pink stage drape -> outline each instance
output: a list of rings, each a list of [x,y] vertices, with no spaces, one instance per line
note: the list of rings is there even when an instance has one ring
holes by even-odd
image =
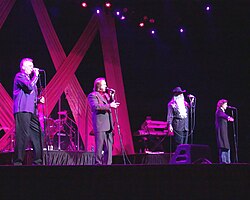
[[[8,15],[12,8],[15,3],[16,0],[0,0],[0,29],[1,29]]]
[[[124,148],[128,154],[134,153],[134,149],[132,141],[132,137],[131,133],[126,101],[124,87],[123,80],[120,63],[119,52],[115,27],[115,23],[113,17],[109,14],[102,13],[99,17],[99,25],[104,61],[106,76],[109,87],[116,89],[116,100],[121,103],[118,110],[117,108],[118,117],[118,121],[120,128],[120,134],[116,131],[114,143],[113,154],[121,154],[120,135],[122,140]],[[117,117],[114,115],[114,120]]]
[[[1,101],[0,108],[0,131],[2,128],[5,132],[5,135],[1,138],[0,143],[0,151],[6,150],[10,150],[13,148],[14,132],[14,117],[12,113],[13,113],[13,102],[11,98],[4,88],[0,82],[0,103]]]
[[[32,5],[52,60],[57,71],[55,75],[51,80],[45,89],[44,94],[46,98],[47,108],[47,116],[49,116],[64,91],[68,102],[79,130],[81,136],[87,152],[90,151],[92,146],[94,146],[94,137],[89,134],[92,130],[91,115],[90,108],[85,95],[75,75],[77,69],[85,55],[95,36],[99,27],[101,37],[104,59],[107,80],[110,86],[118,89],[117,95],[117,99],[121,104],[118,114],[124,146],[127,153],[132,153],[134,152],[130,127],[125,96],[119,57],[114,20],[108,15],[98,15],[94,14],[84,31],[68,56],[65,53],[52,24],[43,0],[31,0]],[[0,27],[1,27],[15,2],[14,0],[9,1],[0,1],[0,18]],[[120,141],[117,134],[115,135],[114,154],[121,154],[121,150]],[[12,109],[10,110],[1,110],[1,112],[6,112],[8,116],[7,118],[11,128],[13,129],[13,122]],[[12,106],[12,101],[10,98],[7,103]],[[3,87],[0,93],[5,95]],[[2,137],[0,141],[0,148],[2,143]],[[8,123],[0,121],[1,124]],[[5,136],[7,138],[6,133]]]
[[[31,0],[32,4],[40,27],[53,62],[57,72],[46,88],[46,96],[48,108],[48,114],[50,114],[61,95],[64,90],[68,102],[79,130],[82,139],[85,146],[86,150],[90,150],[92,145],[94,147],[94,138],[89,134],[92,129],[91,114],[87,99],[75,75],[74,74],[76,70],[93,40],[97,30],[97,21],[96,17],[92,17],[87,27],[83,33],[75,46],[67,58],[66,55],[59,40],[51,22],[45,6],[42,0]]]

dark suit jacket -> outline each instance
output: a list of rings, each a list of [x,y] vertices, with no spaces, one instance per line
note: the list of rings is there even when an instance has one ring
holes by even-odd
[[[113,129],[113,122],[112,118],[111,109],[109,105],[110,101],[110,99],[109,95],[105,93],[105,95],[103,96],[98,92],[93,92],[88,95],[88,99],[92,112],[92,119],[94,132],[108,131],[112,131]]]
[[[228,124],[227,126],[228,118],[229,117],[220,107],[216,112],[216,116],[215,122],[217,138],[217,143],[219,148],[223,148],[230,149],[229,139],[228,138]]]
[[[177,131],[189,131],[189,120],[188,116],[185,118],[181,118],[179,111],[178,111],[176,103],[173,100],[168,103],[168,107],[167,122],[172,125],[174,130]],[[186,102],[185,101],[185,106],[188,114],[189,109],[188,107],[188,103]]]

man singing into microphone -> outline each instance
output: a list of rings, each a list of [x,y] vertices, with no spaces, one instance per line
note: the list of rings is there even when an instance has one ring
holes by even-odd
[[[29,141],[31,141],[34,152],[33,165],[42,165],[42,148],[41,133],[40,124],[37,115],[37,105],[38,101],[44,104],[44,97],[38,98],[38,92],[36,84],[38,79],[39,69],[35,68],[34,67],[32,58],[23,58],[20,63],[20,72],[17,73],[14,80],[13,91],[14,108],[15,126],[15,143],[14,158],[13,165],[22,165],[24,160],[25,150],[27,146]]]
[[[220,99],[217,104],[217,108],[215,117],[215,121],[216,131],[217,141],[219,152],[219,161],[220,163],[224,163],[226,164],[231,163],[230,154],[230,145],[228,135],[228,131],[227,122],[230,121],[234,121],[234,118],[231,117],[225,113],[226,110],[228,106],[227,103],[228,101],[224,99]]]
[[[112,155],[113,135],[113,123],[111,111],[111,108],[117,108],[119,105],[119,103],[114,101],[114,90],[107,90],[107,85],[105,79],[101,77],[95,80],[94,85],[93,92],[88,95],[88,99],[92,112],[92,119],[95,138],[95,165],[112,165]],[[102,157],[102,151],[104,151],[103,160]]]

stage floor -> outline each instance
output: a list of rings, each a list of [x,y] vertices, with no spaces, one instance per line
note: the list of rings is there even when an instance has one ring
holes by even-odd
[[[212,163],[180,164],[168,164],[172,154],[140,154],[128,155],[125,164],[123,156],[113,156],[113,165],[109,166],[94,166],[94,152],[88,152],[48,151],[44,151],[44,165],[40,166],[31,166],[33,151],[26,151],[26,165],[20,166],[13,166],[11,163],[13,156],[13,152],[0,153],[0,196],[1,200],[18,198],[23,199],[71,199],[75,198],[92,199],[150,199],[227,199],[248,199],[250,192],[249,188],[250,182],[250,164],[234,164],[224,165]]]
[[[109,166],[14,166],[0,166],[0,175],[1,179],[0,186],[0,194],[1,200],[10,199],[73,199],[118,199],[201,199],[248,199],[250,192],[249,188],[250,182],[250,164],[239,164],[221,165],[217,164],[187,165],[135,165],[137,164],[125,165],[117,164]]]

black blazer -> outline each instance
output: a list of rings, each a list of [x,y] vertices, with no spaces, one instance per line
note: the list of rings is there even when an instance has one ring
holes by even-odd
[[[168,109],[167,120],[168,124],[170,124],[172,125],[174,130],[177,131],[189,131],[189,109],[188,104],[189,103],[185,102],[185,107],[187,111],[187,117],[185,118],[181,118],[179,111],[178,111],[176,103],[174,101],[170,101],[168,104]]]
[[[229,117],[220,107],[219,109],[217,109],[215,119],[216,132],[217,138],[217,143],[219,148],[223,148],[230,149],[230,146],[228,136],[228,124],[227,126],[228,118]]]

